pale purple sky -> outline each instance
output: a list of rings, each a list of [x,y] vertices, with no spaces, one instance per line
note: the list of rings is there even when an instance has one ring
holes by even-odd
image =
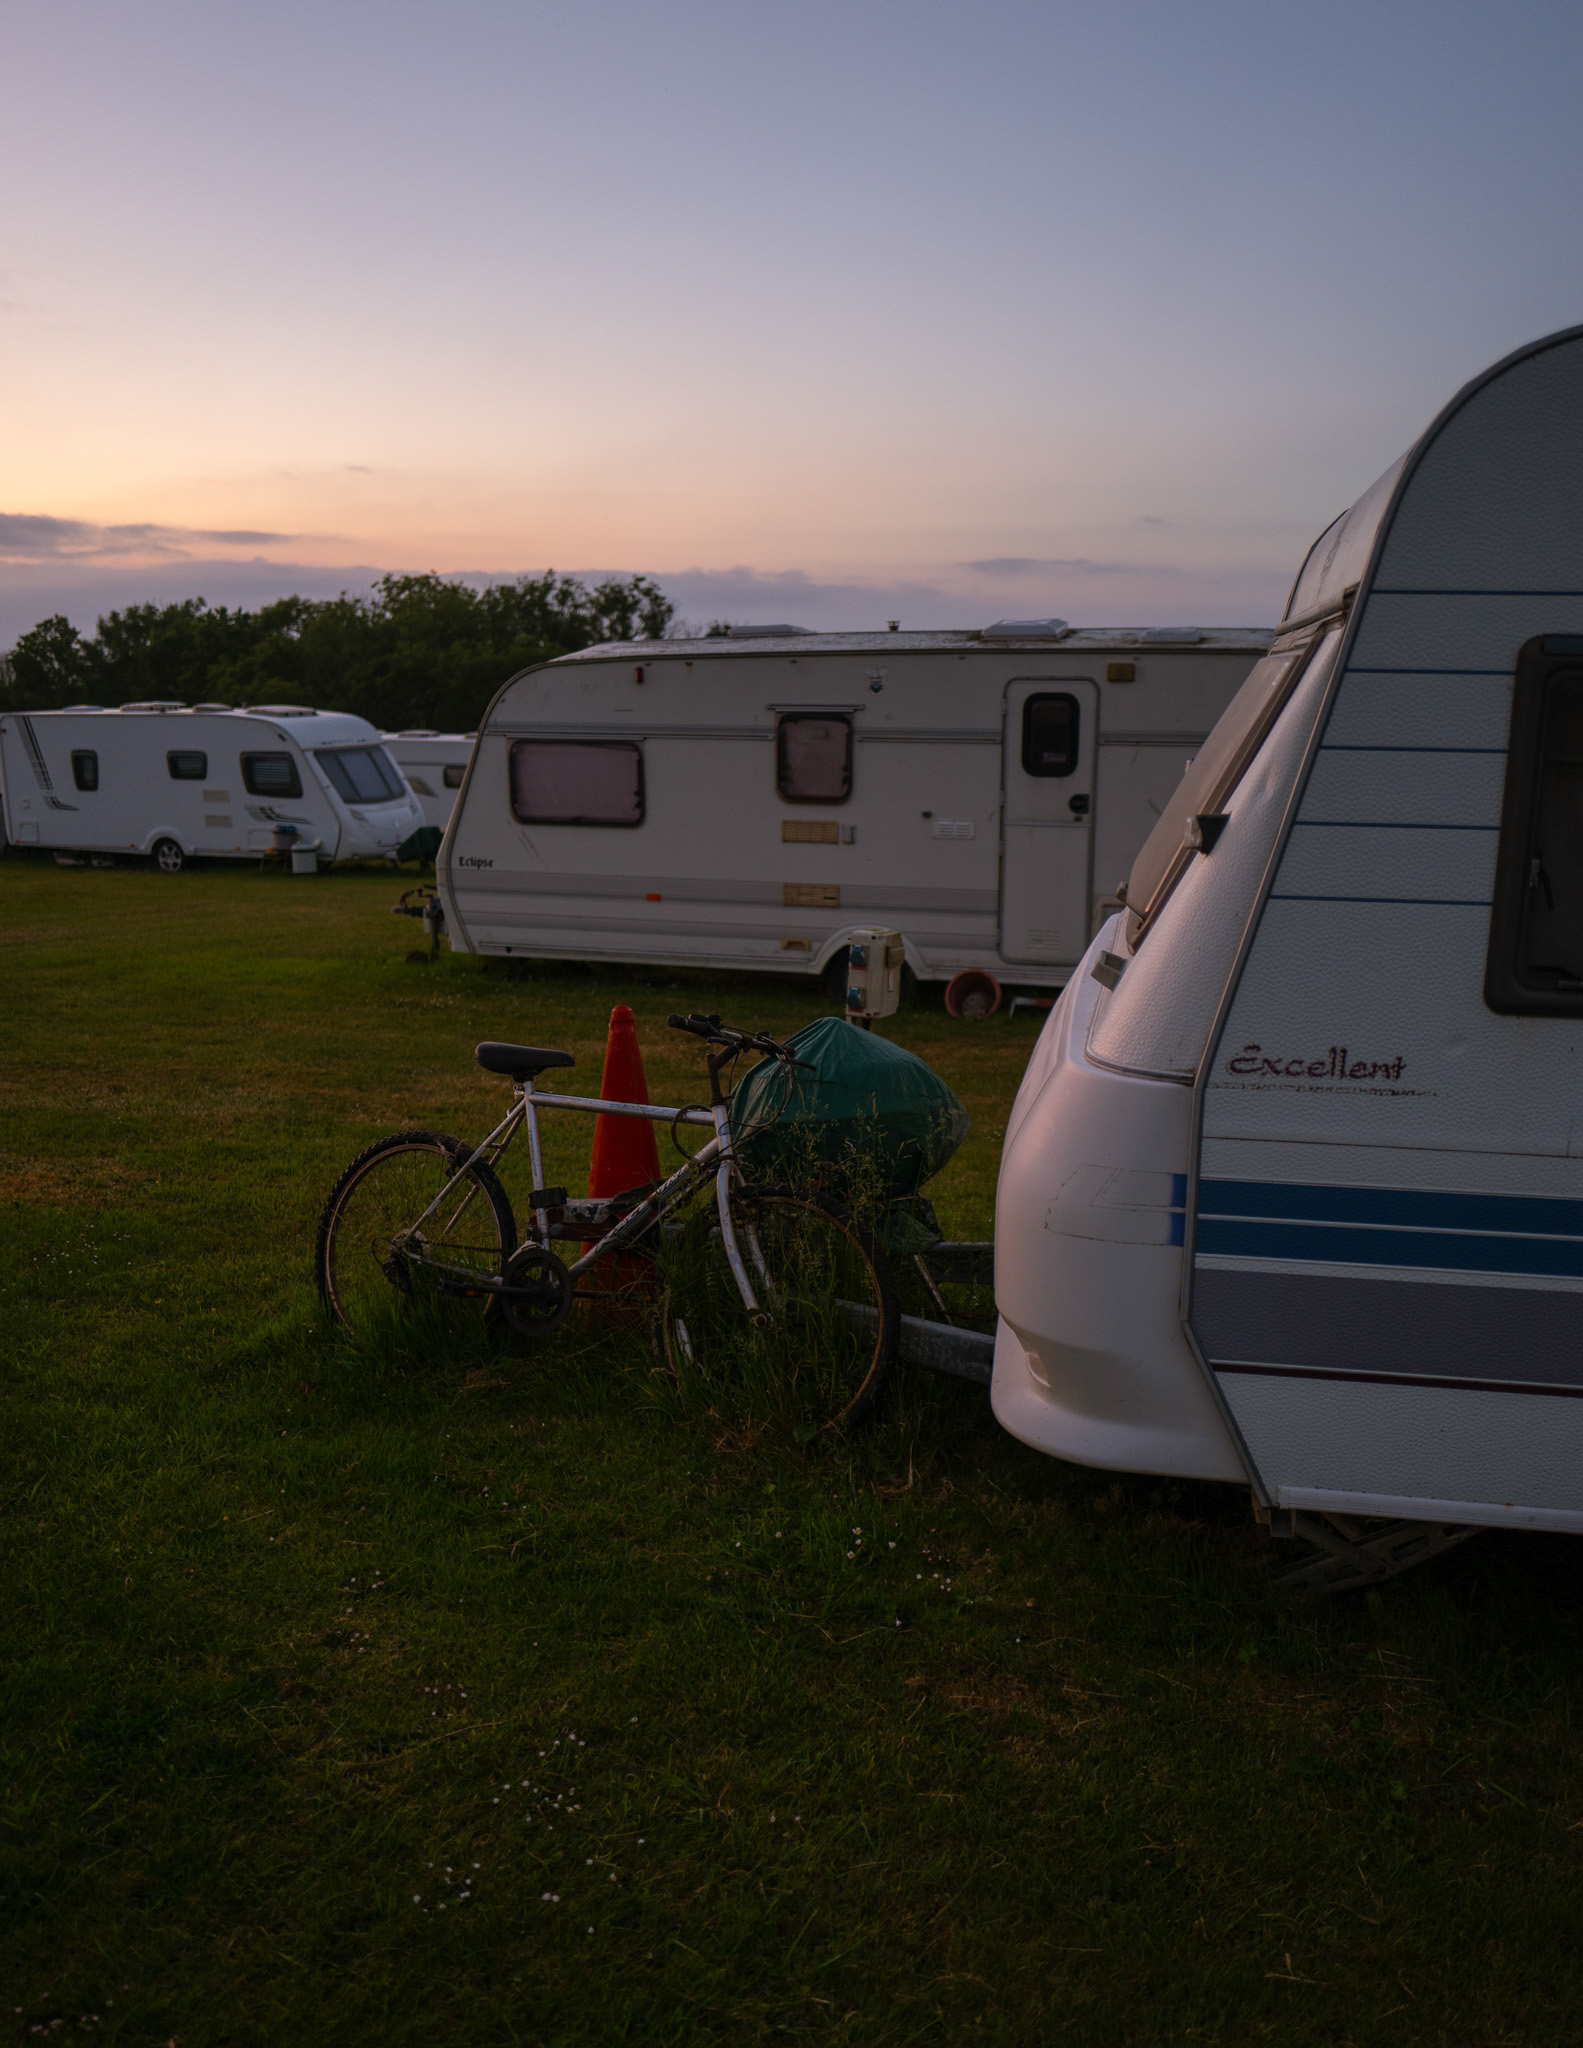
[[[930,626],[1052,611],[1085,623],[1254,623],[1273,619],[1306,542],[1402,449],[1459,383],[1514,345],[1583,317],[1583,159],[1570,144],[1583,29],[1577,6],[1437,0],[1069,5],[1058,0],[777,6],[468,0],[222,7],[185,0],[14,0],[0,28],[8,107],[0,138],[0,646],[56,608],[85,625],[111,604],[198,594],[227,603],[365,587],[380,569],[649,571],[691,616]]]

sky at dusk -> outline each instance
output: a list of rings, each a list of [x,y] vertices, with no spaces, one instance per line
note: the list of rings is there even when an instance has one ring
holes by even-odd
[[[362,588],[383,569],[503,576],[545,569],[654,574],[690,619],[786,620],[812,626],[943,626],[1054,612],[1081,624],[1271,622],[1307,542],[1400,452],[1462,381],[1519,343],[1583,319],[1583,155],[1573,143],[1583,8],[1540,0],[1339,0],[1333,5],[978,0],[978,5],[468,0],[264,5],[13,0],[0,17],[0,191],[0,647],[56,609],[86,628],[111,605],[200,594],[218,604]]]

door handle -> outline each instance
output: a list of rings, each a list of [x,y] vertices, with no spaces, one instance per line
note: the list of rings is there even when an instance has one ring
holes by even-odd
[[[1069,800],[1069,811],[1075,816],[1084,816],[1089,813],[1091,800],[1089,794],[1081,793],[1072,796]]]

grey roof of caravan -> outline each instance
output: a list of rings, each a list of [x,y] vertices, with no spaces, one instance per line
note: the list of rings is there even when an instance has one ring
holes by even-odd
[[[1058,634],[988,635],[982,629],[845,633],[801,633],[783,638],[715,636],[695,639],[644,640],[604,643],[555,658],[556,666],[618,657],[652,660],[680,655],[688,659],[831,653],[874,654],[948,649],[1001,651],[1023,647],[1040,652],[1059,652],[1181,648],[1196,647],[1208,652],[1265,650],[1273,638],[1273,627],[1113,627],[1071,628]]]

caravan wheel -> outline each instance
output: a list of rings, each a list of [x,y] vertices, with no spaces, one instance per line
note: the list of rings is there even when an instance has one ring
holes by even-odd
[[[152,850],[152,857],[157,868],[163,873],[172,874],[181,872],[185,865],[186,858],[180,844],[167,838],[159,840]]]

